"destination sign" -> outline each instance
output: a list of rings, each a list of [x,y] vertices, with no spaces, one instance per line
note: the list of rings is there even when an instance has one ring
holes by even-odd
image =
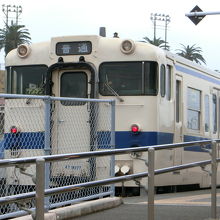
[[[79,55],[90,54],[92,51],[92,43],[88,41],[82,41],[78,42],[60,42],[56,44],[56,54],[59,55]]]

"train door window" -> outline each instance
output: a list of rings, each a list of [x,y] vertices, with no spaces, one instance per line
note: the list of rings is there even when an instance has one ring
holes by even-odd
[[[199,130],[200,128],[200,123],[201,105],[201,91],[192,88],[188,88],[187,93],[188,102],[187,103],[187,127],[190,129],[195,130]]]
[[[180,99],[181,101],[180,96],[181,98],[181,82],[182,81],[178,80],[176,82],[176,122],[179,123],[180,121],[180,109],[181,109],[180,107],[181,103]]]
[[[216,94],[213,94],[212,99],[212,106],[213,114],[212,112],[213,118],[213,133],[216,133],[217,131],[217,98]]]
[[[205,132],[209,132],[210,128],[210,112],[209,99],[209,95],[205,95]]]
[[[162,64],[160,70],[160,87],[161,97],[164,97],[166,93],[166,70],[165,65]]]
[[[166,90],[167,100],[171,100],[171,79],[172,81],[171,76],[171,66],[169,65],[167,65],[167,70],[166,85]]]
[[[60,96],[63,97],[70,97],[83,98],[87,98],[87,76],[85,72],[64,72],[61,77],[61,81]]]

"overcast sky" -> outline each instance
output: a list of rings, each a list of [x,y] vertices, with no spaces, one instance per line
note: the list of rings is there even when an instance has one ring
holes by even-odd
[[[107,30],[107,36],[112,37],[114,32],[118,32],[121,38],[130,38],[134,40],[142,40],[146,36],[153,39],[153,24],[150,18],[150,13],[162,13],[171,16],[171,21],[168,26],[168,41],[172,52],[176,52],[175,50],[181,48],[180,43],[190,46],[194,44],[202,48],[203,52],[202,54],[207,62],[207,68],[220,70],[220,58],[219,54],[220,48],[220,32],[219,27],[220,19],[220,15],[211,15],[207,16],[196,26],[184,15],[197,5],[205,12],[216,11],[220,11],[220,0],[187,0],[183,1],[175,0],[154,0],[152,1],[146,0],[83,0],[79,1],[75,0],[55,0],[51,1],[43,0],[1,0],[2,4],[22,5],[23,11],[20,18],[19,24],[24,24],[31,34],[32,42],[48,41],[51,37],[67,35],[83,35],[98,34],[100,26],[105,26]],[[164,23],[158,23],[158,28],[156,38],[160,37],[164,40]],[[1,16],[0,23],[0,28],[3,28],[4,24],[3,21],[5,17],[2,11],[0,11]],[[4,62],[4,57],[1,52],[0,63]]]

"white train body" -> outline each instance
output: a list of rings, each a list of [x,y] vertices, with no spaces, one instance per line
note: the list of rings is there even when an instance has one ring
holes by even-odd
[[[42,73],[37,82],[44,76],[46,84],[46,95],[106,99],[116,99],[116,105],[116,148],[122,148],[173,143],[179,142],[219,138],[219,104],[220,76],[217,72],[211,71],[204,67],[166,51],[144,42],[135,42],[118,38],[108,38],[97,36],[69,36],[52,38],[50,42],[33,44],[27,47],[27,54],[21,57],[16,50],[11,51],[6,58],[7,76],[7,93],[15,93],[24,94],[32,87],[36,88],[33,82],[29,82],[29,87],[13,89],[10,73],[20,68],[31,67],[35,75],[39,66]],[[209,154],[197,147],[181,149],[165,150],[156,153],[156,168],[166,167],[210,158]],[[198,184],[202,187],[210,186],[210,176],[199,168],[188,170],[163,175],[156,178],[156,186]],[[116,156],[115,162],[116,168],[116,175],[124,175],[139,172],[146,171],[147,167],[142,160],[147,158],[147,152],[139,155],[124,155]],[[68,87],[65,83],[75,80],[74,88],[78,83],[85,82],[81,87],[86,90],[80,94],[80,88],[71,95],[61,87]],[[33,129],[30,125],[25,125],[21,123],[22,131]],[[13,124],[5,118],[6,130]],[[134,182],[130,181],[125,186],[136,186]],[[142,179],[141,184],[146,185],[147,179]],[[40,107],[36,105],[35,111],[40,111]],[[39,123],[38,131],[43,129]],[[25,116],[20,115],[20,120]],[[66,136],[65,139],[72,138]]]

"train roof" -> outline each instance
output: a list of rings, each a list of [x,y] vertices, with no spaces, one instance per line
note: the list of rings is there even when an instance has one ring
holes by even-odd
[[[193,69],[193,70],[201,72],[205,74],[207,74],[216,78],[220,79],[220,74],[216,71],[212,70],[205,66],[200,64],[198,64],[190,60],[173,53],[169,51],[165,51],[166,57],[171,60],[176,64],[178,64],[187,68]]]

